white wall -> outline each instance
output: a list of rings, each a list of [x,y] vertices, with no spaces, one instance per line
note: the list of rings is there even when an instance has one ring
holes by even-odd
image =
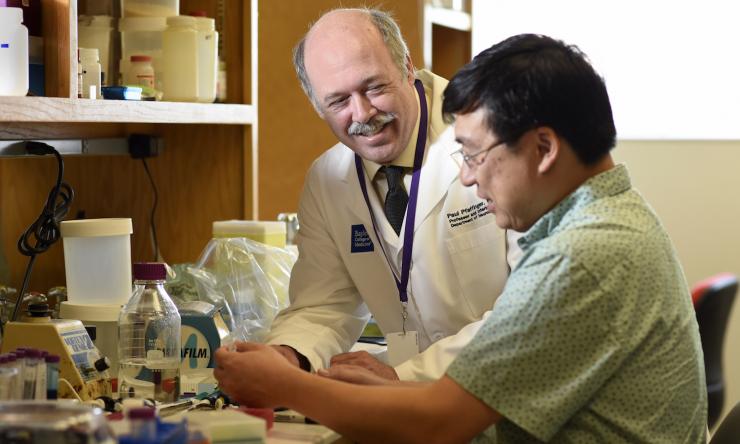
[[[724,142],[677,141],[621,141],[612,153],[617,161],[626,163],[632,176],[633,184],[653,206],[669,233],[677,250],[687,278],[690,285],[713,274],[726,271],[740,275],[740,176],[737,171],[740,166],[740,141]],[[740,298],[733,307],[724,347],[726,387],[724,414],[736,403],[740,401]]]
[[[507,37],[521,33],[545,34],[578,46],[588,55],[595,67],[604,77],[611,97],[615,120],[622,139],[648,140],[723,140],[740,138],[740,108],[736,106],[740,99],[740,88],[736,79],[740,78],[740,58],[735,56],[737,44],[737,2],[724,0],[700,2],[689,0],[624,0],[607,2],[588,0],[472,0],[472,53],[476,54]]]

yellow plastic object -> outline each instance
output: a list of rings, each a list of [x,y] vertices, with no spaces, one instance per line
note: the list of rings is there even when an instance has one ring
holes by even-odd
[[[194,411],[188,412],[185,416],[188,420],[190,427],[199,429],[207,435],[212,443],[253,442],[265,442],[266,438],[266,423],[264,419],[255,417],[234,409],[226,409],[214,411]]]
[[[243,237],[269,245],[281,248],[285,248],[286,244],[286,223],[278,221],[230,220],[228,221],[215,221],[213,224],[213,238],[234,238]]]
[[[51,320],[47,317],[40,318],[26,318],[22,321],[16,322],[8,322],[5,326],[5,335],[0,348],[0,352],[5,353],[11,352],[20,347],[35,348],[60,356],[60,377],[68,381],[82,400],[91,400],[101,396],[111,396],[111,390],[110,375],[107,370],[103,372],[96,370],[94,366],[101,356],[81,322],[77,320]],[[60,384],[58,390],[58,398],[76,398],[67,385]]]

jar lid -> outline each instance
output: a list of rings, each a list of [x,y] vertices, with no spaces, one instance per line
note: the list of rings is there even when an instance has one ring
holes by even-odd
[[[196,21],[196,28],[200,31],[211,31],[215,30],[215,18],[202,17],[198,16],[194,17]]]
[[[156,415],[154,414],[156,413],[154,408],[146,407],[136,407],[138,408],[133,408],[128,411],[128,419],[154,419]]]
[[[78,50],[78,57],[80,62],[93,62],[91,63],[99,62],[99,50],[96,48],[84,48],[80,47]]]
[[[286,226],[285,222],[275,221],[234,220],[226,221],[214,221],[212,225],[213,237],[237,237],[255,235],[275,234],[282,235],[286,235]]]
[[[109,236],[128,235],[132,233],[132,219],[128,218],[108,218],[104,219],[85,219],[65,221],[61,222],[60,227],[62,238],[75,237],[96,237]]]
[[[145,55],[133,55],[129,58],[131,62],[151,62],[152,58],[151,56]]]
[[[138,262],[133,264],[133,280],[147,280],[151,281],[158,280],[166,280],[166,268],[164,263],[150,262]]]
[[[23,23],[23,12],[21,8],[11,7],[2,7],[0,10],[0,16],[5,20],[12,20],[18,23]]]
[[[167,25],[169,26],[196,27],[196,21],[195,17],[185,16],[172,16],[167,18]]]

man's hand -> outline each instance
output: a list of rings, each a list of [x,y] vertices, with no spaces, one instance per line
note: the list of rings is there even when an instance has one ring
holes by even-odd
[[[366,368],[354,365],[336,365],[326,369],[320,369],[316,372],[321,376],[350,383],[364,385],[394,385],[400,383],[400,381],[387,379],[376,374]]]
[[[281,390],[285,381],[300,372],[297,366],[292,365],[280,352],[273,347],[261,344],[245,342],[237,342],[235,351],[229,351],[223,347],[219,348],[215,353],[216,367],[214,371],[214,375],[218,381],[219,388],[232,399],[247,407],[275,407],[281,403]]]
[[[339,354],[331,358],[330,365],[330,370],[335,367],[348,365],[361,367],[369,371],[382,378],[389,380],[399,380],[398,376],[393,368],[383,363],[365,351],[358,351]]]

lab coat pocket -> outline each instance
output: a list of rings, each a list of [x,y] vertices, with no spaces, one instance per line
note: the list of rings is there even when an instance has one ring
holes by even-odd
[[[485,225],[458,235],[446,241],[452,264],[460,286],[460,291],[470,307],[473,316],[478,318],[486,311],[491,309],[495,300],[503,289],[508,273],[508,266],[506,262],[506,240],[505,233],[492,222]]]

